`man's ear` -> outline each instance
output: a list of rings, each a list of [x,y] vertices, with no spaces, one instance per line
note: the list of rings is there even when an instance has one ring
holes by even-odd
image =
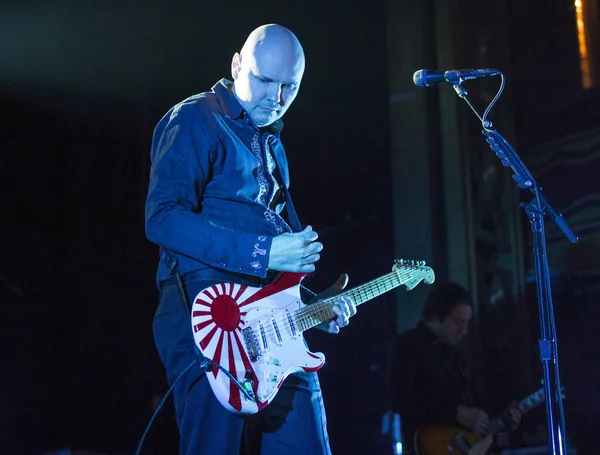
[[[242,58],[240,53],[236,52],[233,56],[231,66],[231,72],[233,80],[237,80],[239,72],[241,68],[241,58]]]

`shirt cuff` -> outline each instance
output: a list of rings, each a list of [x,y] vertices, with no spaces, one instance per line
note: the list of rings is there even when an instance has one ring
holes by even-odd
[[[235,263],[228,264],[225,262],[215,264],[215,266],[228,270],[239,273],[257,276],[263,278],[267,277],[268,263],[273,237],[264,235],[244,234],[237,239],[236,251],[237,251]]]

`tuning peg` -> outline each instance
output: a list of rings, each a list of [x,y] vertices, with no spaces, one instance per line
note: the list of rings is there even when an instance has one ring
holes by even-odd
[[[405,259],[394,259],[394,263],[398,265],[412,267],[422,267],[426,265],[426,261],[407,260]]]

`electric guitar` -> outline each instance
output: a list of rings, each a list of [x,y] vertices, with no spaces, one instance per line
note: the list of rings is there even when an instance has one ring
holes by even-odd
[[[300,299],[300,284],[307,273],[280,273],[270,285],[261,288],[229,283],[217,284],[206,288],[198,293],[193,302],[191,312],[191,322],[195,343],[211,366],[207,372],[209,383],[216,397],[225,408],[236,414],[254,414],[264,408],[272,401],[286,377],[295,372],[311,372],[319,370],[325,362],[325,356],[321,353],[309,352],[301,333],[321,323],[337,317],[333,310],[340,296],[349,296],[357,306],[403,284],[409,291],[422,281],[431,284],[435,279],[434,271],[423,262],[398,260],[390,273],[332,297],[307,305]]]
[[[417,455],[484,455],[489,449],[493,441],[493,436],[498,432],[506,427],[502,412],[499,416],[490,419],[488,432],[478,436],[475,432],[458,427],[438,425],[423,426],[418,429],[414,438],[415,448]],[[543,387],[517,403],[516,407],[523,415],[546,400]]]

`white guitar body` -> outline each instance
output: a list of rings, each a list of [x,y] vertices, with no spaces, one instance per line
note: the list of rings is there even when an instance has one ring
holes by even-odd
[[[295,372],[311,372],[320,369],[326,360],[322,353],[313,353],[307,349],[302,332],[324,321],[330,320],[336,316],[332,309],[340,296],[333,297],[308,305],[302,302],[300,296],[300,283],[307,274],[291,273],[280,273],[272,283],[263,288],[253,287],[230,283],[220,283],[202,290],[194,299],[191,312],[191,321],[195,343],[205,357],[218,364],[234,378],[236,383],[221,369],[213,365],[206,374],[215,396],[226,409],[237,414],[252,414],[261,410],[272,401],[286,377]],[[434,272],[422,262],[402,262],[395,265],[391,273],[339,295],[348,295],[358,305],[400,285],[411,289],[424,279],[428,284],[434,281]]]
[[[299,285],[305,274],[284,273],[276,281],[264,288],[249,287],[230,283],[211,286],[197,295],[192,308],[192,325],[196,342],[200,347],[203,355],[222,365],[242,384],[256,396],[254,401],[248,400],[224,372],[214,366],[207,374],[211,387],[219,400],[229,411],[245,414],[258,412],[273,399],[285,378],[294,372],[319,370],[326,360],[322,353],[312,353],[306,348],[302,334],[287,317],[306,305],[301,301]],[[257,350],[248,349],[249,344]]]

